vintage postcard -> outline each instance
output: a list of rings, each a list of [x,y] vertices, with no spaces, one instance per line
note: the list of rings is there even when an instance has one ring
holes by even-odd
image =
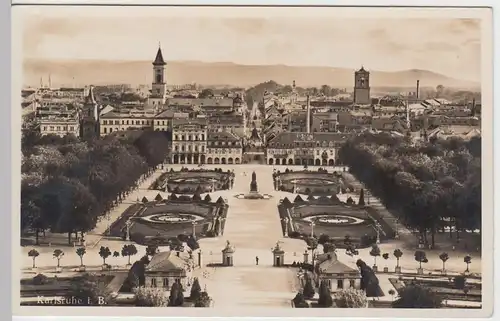
[[[142,7],[17,6],[13,10],[13,50],[15,131],[13,172],[20,174],[13,184],[16,207],[13,230],[20,245],[14,259],[14,310],[16,315],[198,316],[341,316],[486,317],[493,312],[492,18],[490,9],[299,7]],[[418,309],[437,309],[425,315]]]

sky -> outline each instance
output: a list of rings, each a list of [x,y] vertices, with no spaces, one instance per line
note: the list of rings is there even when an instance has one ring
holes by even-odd
[[[132,8],[95,11],[86,8],[53,10],[49,7],[36,10],[21,9],[17,16],[22,17],[22,42],[23,58],[60,59],[143,60],[153,60],[160,43],[165,61],[179,61],[228,62],[251,65],[265,65],[280,64],[296,66],[321,66],[358,68],[362,65],[369,69],[388,71],[415,69],[425,69],[463,80],[481,81],[481,20],[474,18],[457,18],[453,15],[433,14],[411,16],[398,14],[369,14],[345,15],[339,12],[331,14],[308,14],[300,8],[291,14],[281,14],[277,11],[262,9],[255,11],[206,11],[202,14],[185,10],[176,12],[170,8],[156,8],[152,11],[143,11]]]

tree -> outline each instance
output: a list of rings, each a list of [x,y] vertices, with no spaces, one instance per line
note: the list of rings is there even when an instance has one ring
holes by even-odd
[[[116,251],[113,252],[113,257],[116,258],[120,256],[120,252]]]
[[[192,285],[190,295],[190,299],[193,301],[195,301],[199,299],[201,295],[201,287],[198,278],[195,278]]]
[[[175,282],[174,283],[171,288],[169,299],[169,303],[168,305],[173,307],[182,306],[184,299],[182,288],[180,284],[181,283]]]
[[[131,255],[132,256],[138,253],[137,250],[137,249],[134,244],[127,244],[122,247],[121,254],[123,257],[128,256],[128,265],[132,264],[130,262]]]
[[[374,267],[376,267],[376,258],[381,255],[381,251],[378,245],[374,244],[369,252],[370,256],[374,257]]]
[[[362,260],[358,259],[356,262],[356,264],[360,270],[361,276],[361,280],[360,289],[365,291],[367,297],[378,297],[384,295],[379,286],[379,281],[373,270]]]
[[[83,261],[83,257],[86,253],[86,249],[82,247],[76,249],[76,253],[79,257],[81,262],[80,266],[84,266]]]
[[[327,308],[332,306],[333,304],[333,299],[331,295],[330,290],[328,287],[326,282],[322,281],[320,285],[319,291],[318,306],[320,307]]]
[[[143,307],[166,307],[168,304],[168,299],[165,294],[165,291],[159,288],[147,288],[142,286],[134,289],[135,299],[135,305]]]
[[[383,259],[387,261],[389,258],[389,253],[385,253],[382,255]],[[385,269],[388,267],[383,268]]]
[[[414,257],[415,261],[419,262],[419,269],[422,269],[422,263],[427,263],[428,261],[427,257],[425,252],[421,250],[417,250],[416,252],[415,250]]]
[[[312,299],[314,297],[315,293],[315,291],[311,281],[310,277],[306,277],[304,286],[303,293],[304,298],[308,299]]]
[[[212,300],[208,294],[207,292],[201,292],[200,296],[195,302],[194,308],[195,307],[210,307]]]
[[[305,298],[302,292],[298,292],[294,298],[293,300],[295,309],[296,308],[309,308],[309,304],[305,301]]]
[[[461,290],[463,290],[466,286],[466,280],[465,276],[461,275],[454,277],[453,282],[455,288]]]
[[[394,300],[394,296],[396,293],[394,289],[390,289],[388,292],[389,295],[391,295],[393,302]]]
[[[64,255],[64,252],[63,251],[59,249],[55,249],[53,253],[53,257],[57,260],[57,266],[59,269],[60,265],[60,261]]]
[[[446,270],[445,269],[445,263],[449,258],[449,257],[448,253],[444,252],[439,255],[440,260],[443,262],[443,270],[442,268],[443,274]]]
[[[361,189],[360,191],[359,202],[358,200],[358,205],[363,206],[365,206],[364,193],[364,189]]]
[[[367,307],[367,303],[368,303],[366,295],[364,291],[350,288],[351,289],[344,289],[335,293],[334,301],[337,308],[363,308]]]
[[[399,249],[395,249],[393,253],[393,254],[396,258],[397,260],[397,264],[396,266],[398,269],[399,265],[400,259],[403,255],[403,252]]]
[[[323,244],[323,252],[326,253],[334,252],[336,251],[336,247],[335,244],[328,242],[327,242]]]
[[[208,88],[205,89],[204,88],[198,96],[200,98],[210,98],[214,97],[214,93],[212,89]]]
[[[28,253],[28,256],[31,257],[33,262],[32,263],[32,267],[35,268],[36,268],[36,266],[35,261],[38,256],[39,256],[39,252],[35,249],[31,249]]]
[[[442,298],[438,294],[431,290],[427,288],[416,285],[408,285],[403,288],[399,290],[399,298],[391,304],[393,308],[442,308]]]
[[[467,255],[464,258],[464,264],[465,262],[467,267],[465,272],[469,272],[469,266],[471,262],[471,258],[472,260],[471,256]]]
[[[93,274],[87,274],[72,282],[71,287],[67,295],[68,299],[67,302],[78,302],[77,305],[90,306],[111,306],[114,304],[116,297],[108,288],[104,280]]]
[[[103,259],[103,265],[106,265],[106,259],[112,254],[109,248],[110,247],[107,247],[101,246],[99,252],[100,257]]]

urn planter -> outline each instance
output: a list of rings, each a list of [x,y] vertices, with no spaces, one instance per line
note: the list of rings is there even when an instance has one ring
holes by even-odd
[[[395,267],[395,273],[400,274],[401,272],[401,267],[399,266],[397,267]]]
[[[86,270],[86,266],[80,266],[78,269],[79,272],[85,272]]]
[[[384,267],[384,271],[383,269],[384,273],[388,273],[389,271],[388,267]]]
[[[422,275],[423,275],[423,268],[417,268],[417,274]]]
[[[56,267],[55,272],[57,273],[61,273],[62,271],[62,267]]]
[[[372,268],[373,271],[376,272],[378,271],[378,269],[377,265],[373,265]]]

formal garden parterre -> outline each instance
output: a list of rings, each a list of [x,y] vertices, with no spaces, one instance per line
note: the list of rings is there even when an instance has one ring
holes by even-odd
[[[173,239],[177,239],[181,235],[193,235],[198,238],[203,237],[213,237],[223,234],[228,207],[225,201],[220,197],[216,201],[211,200],[209,193],[202,199],[198,193],[192,196],[171,194],[167,199],[163,199],[159,193],[154,200],[148,200],[144,197],[140,203],[131,205],[117,221],[110,227],[110,235],[116,237],[127,238],[127,234],[134,242],[145,245],[150,245],[153,243],[158,246],[170,244]]]
[[[353,191],[353,187],[350,185],[344,182],[341,172],[337,172],[329,173],[326,169],[320,168],[316,171],[303,170],[299,171],[294,171],[286,168],[284,172],[277,171],[273,173],[274,186],[276,190],[315,196],[338,194],[338,193],[343,192]]]
[[[233,187],[234,181],[234,172],[230,171],[231,170],[224,171],[220,168],[212,169],[191,169],[183,168],[179,171],[174,171],[173,169],[161,174],[159,178],[150,186],[150,189],[163,191],[171,193],[182,194],[208,193],[220,190],[227,190]]]
[[[343,247],[346,236],[350,238],[351,243],[358,247],[366,247],[376,242],[377,237],[380,241],[394,238],[395,233],[390,226],[386,224],[381,217],[376,215],[376,211],[367,211],[368,207],[362,205],[358,205],[350,198],[348,203],[341,202],[335,194],[329,197],[324,196],[318,197],[310,196],[305,200],[298,194],[292,202],[287,197],[280,201],[278,209],[283,229],[283,233],[294,238],[302,238],[317,237],[323,235],[328,236],[329,240],[338,246]]]

